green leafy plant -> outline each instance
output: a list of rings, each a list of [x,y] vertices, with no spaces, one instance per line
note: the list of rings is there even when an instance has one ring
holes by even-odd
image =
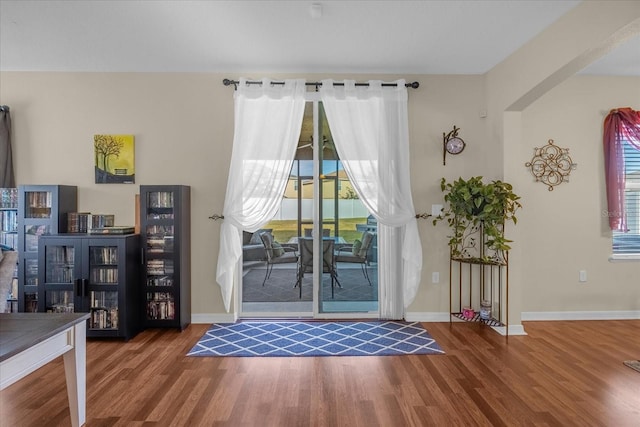
[[[512,241],[507,239],[504,234],[504,226],[507,221],[517,222],[515,212],[522,207],[519,201],[520,197],[514,193],[511,184],[498,180],[487,183],[483,183],[483,177],[479,176],[465,180],[461,178],[449,183],[443,177],[441,181],[441,189],[446,203],[443,212],[432,221],[435,226],[439,221],[446,220],[452,231],[449,242],[452,256],[470,258],[476,256],[483,261],[497,261],[502,252],[510,249],[509,245]],[[485,249],[491,250],[493,255],[488,255]],[[472,254],[472,248],[478,249]]]

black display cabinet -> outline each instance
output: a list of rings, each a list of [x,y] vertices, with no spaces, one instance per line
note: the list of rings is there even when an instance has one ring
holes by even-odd
[[[140,185],[140,233],[142,237],[143,267],[142,275],[145,327],[153,328],[160,327],[175,327],[183,330],[191,321],[191,265],[190,218],[190,187],[182,185]]]

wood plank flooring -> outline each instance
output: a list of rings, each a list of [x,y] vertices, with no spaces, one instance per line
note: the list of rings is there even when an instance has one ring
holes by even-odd
[[[191,325],[181,333],[175,330],[147,330],[128,342],[89,340],[87,347],[87,426],[384,426],[640,426],[640,374],[622,364],[623,360],[640,359],[640,320],[615,321],[527,322],[525,328],[529,335],[504,338],[481,324],[424,323],[427,329],[445,351],[447,355],[417,356],[287,358],[218,358],[184,357],[206,329],[209,325]],[[70,422],[61,357],[0,393],[0,426],[69,426]]]

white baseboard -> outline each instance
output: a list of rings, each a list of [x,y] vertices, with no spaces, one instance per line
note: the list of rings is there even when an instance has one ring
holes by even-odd
[[[509,333],[508,334],[509,336],[524,335],[528,335],[525,331],[523,325],[519,324],[515,324],[517,325],[509,325],[508,329]],[[501,335],[506,335],[506,327],[492,326],[491,328],[495,331]]]
[[[413,322],[450,322],[450,314],[446,312],[407,312],[405,315],[405,320]],[[522,324],[511,324],[509,327],[509,335],[527,335]],[[506,327],[490,327],[501,335],[506,335]],[[463,320],[452,319],[455,321],[463,322]]]
[[[521,317],[521,321],[542,321],[597,320],[635,320],[640,319],[640,311],[564,311],[562,312],[522,312]],[[237,321],[237,316],[233,313],[200,313],[196,314],[192,314],[191,322],[195,324],[234,323]],[[407,312],[404,320],[412,322],[450,322],[450,317],[449,313],[443,312]],[[509,335],[527,335],[522,324],[511,324],[509,327]],[[505,327],[491,327],[497,332],[504,336],[506,332]]]
[[[640,319],[640,311],[564,311],[560,312],[521,312],[521,321],[550,321],[573,320],[629,320]]]
[[[238,317],[233,313],[223,313],[225,314],[217,313],[202,313],[194,314],[192,313],[191,319],[191,323],[196,324],[202,324],[225,323],[235,323]]]
[[[450,318],[449,313],[443,312],[406,312],[405,315],[405,320],[411,322],[449,322]]]

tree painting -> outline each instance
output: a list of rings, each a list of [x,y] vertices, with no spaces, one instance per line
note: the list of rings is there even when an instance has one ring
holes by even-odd
[[[135,183],[134,155],[134,135],[94,135],[94,151],[95,183]]]

